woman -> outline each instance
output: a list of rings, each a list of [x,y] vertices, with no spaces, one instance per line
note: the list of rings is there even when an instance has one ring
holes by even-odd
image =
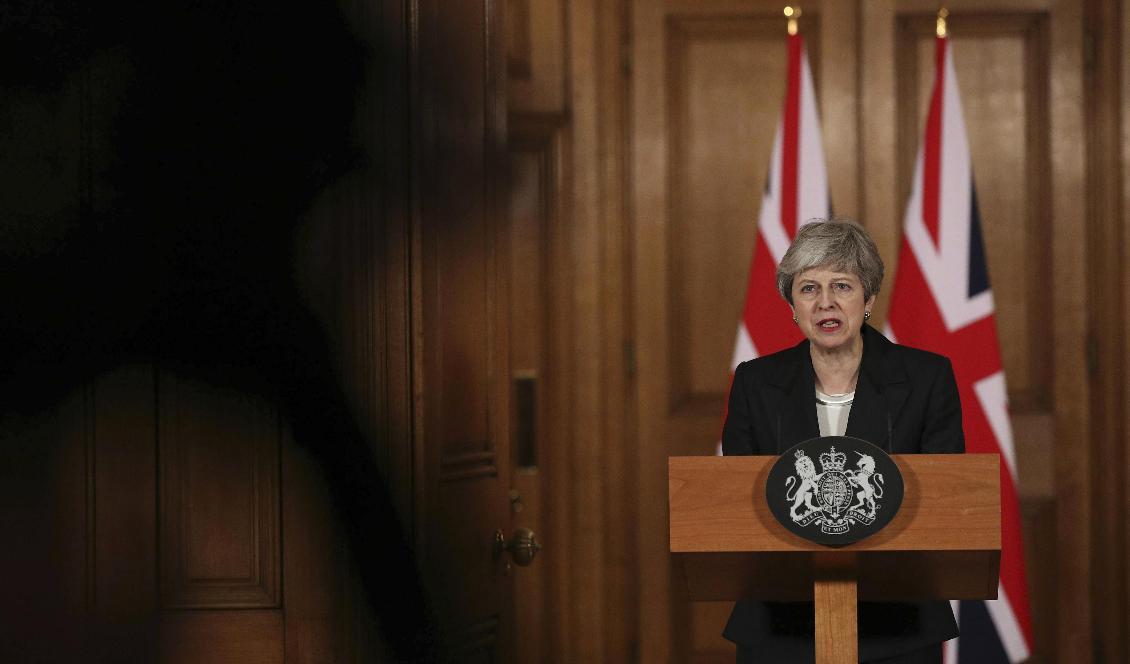
[[[806,339],[792,348],[740,364],[735,373],[723,435],[723,451],[725,455],[780,454],[795,444],[818,436],[845,435],[867,440],[895,454],[964,452],[960,402],[950,362],[942,356],[894,344],[867,324],[885,271],[874,242],[861,227],[851,222],[818,220],[804,225],[777,268],[777,285]],[[946,601],[914,603],[859,603],[860,660],[864,662],[941,662],[943,642],[958,635],[957,625]],[[813,604],[738,601],[723,635],[738,644],[738,664],[749,662],[801,662],[814,660]]]

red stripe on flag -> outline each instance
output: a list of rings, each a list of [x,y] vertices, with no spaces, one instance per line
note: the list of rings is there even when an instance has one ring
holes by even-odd
[[[776,266],[770,253],[763,234],[758,234],[747,290],[743,321],[758,355],[763,356],[792,346],[802,340],[803,336],[796,325],[791,322],[792,313],[786,301],[782,299],[776,289]]]
[[[936,40],[936,73],[934,87],[927,119],[923,161],[922,217],[926,227],[936,247],[939,241],[938,236],[940,202],[940,174],[942,130],[942,110],[944,106],[944,86],[946,38],[939,36]]]
[[[893,288],[889,312],[889,323],[896,336],[898,343],[928,350],[944,355],[950,359],[959,380],[963,377],[974,383],[1002,369],[994,317],[990,315],[950,333],[909,244],[904,238],[900,249],[897,277]]]
[[[961,401],[967,452],[1001,454],[1001,492],[1002,554],[1000,578],[1013,612],[1028,643],[1033,643],[1018,499],[1012,476],[1005,465],[1007,461],[974,388],[977,382],[998,372],[1002,369],[994,317],[990,315],[952,332],[948,331],[909,242],[904,239],[900,248],[898,272],[891,299],[889,320],[899,343],[930,350],[947,356],[952,361]]]
[[[802,39],[799,34],[788,36],[788,70],[783,127],[781,178],[781,195],[780,208],[782,225],[790,238],[794,237],[797,229],[798,203],[798,156],[800,137],[800,110]]]

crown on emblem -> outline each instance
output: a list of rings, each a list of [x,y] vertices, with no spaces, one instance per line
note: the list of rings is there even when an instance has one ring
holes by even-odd
[[[821,465],[824,471],[842,471],[846,463],[847,459],[846,454],[836,451],[834,446],[827,452],[821,453],[819,457]]]

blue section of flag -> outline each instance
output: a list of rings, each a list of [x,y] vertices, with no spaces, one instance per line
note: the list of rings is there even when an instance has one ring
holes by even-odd
[[[972,298],[989,289],[990,285],[988,276],[977,196],[975,185],[971,184],[970,235],[968,269],[968,297]]]
[[[959,620],[960,638],[958,644],[958,664],[1009,664],[1009,659],[999,638],[994,624],[983,601],[960,601]]]

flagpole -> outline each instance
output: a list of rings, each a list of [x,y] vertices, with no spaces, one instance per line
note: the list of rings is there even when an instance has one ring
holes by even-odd
[[[786,6],[784,9],[784,14],[788,20],[787,28],[789,36],[794,36],[798,34],[798,20],[802,14],[802,9],[798,6]]]
[[[936,34],[938,38],[947,38],[947,23],[948,11],[943,5],[938,11],[936,25]]]

